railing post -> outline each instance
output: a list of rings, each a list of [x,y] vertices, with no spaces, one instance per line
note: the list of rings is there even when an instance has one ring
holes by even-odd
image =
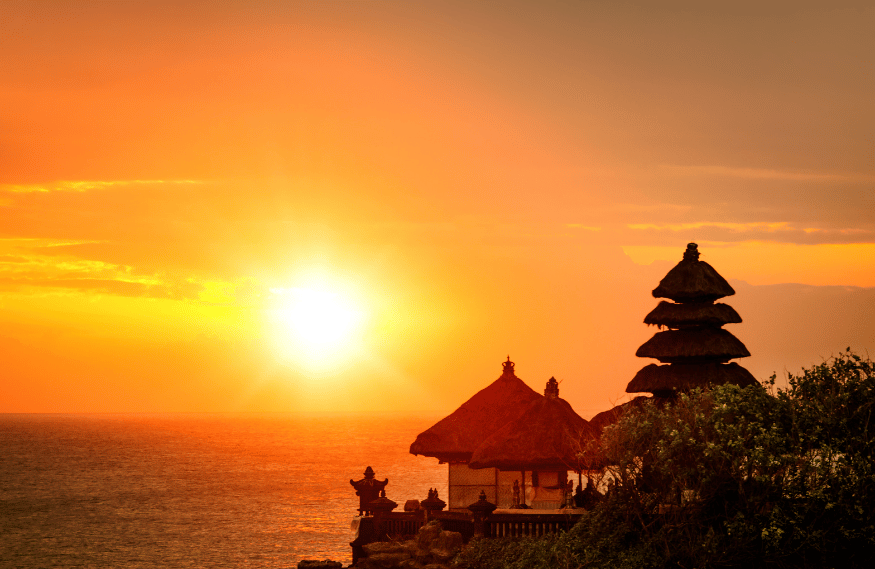
[[[475,537],[485,537],[485,523],[488,517],[498,506],[487,501],[485,491],[481,491],[478,501],[468,506],[467,509],[472,512],[474,520],[474,533]]]
[[[376,526],[377,541],[382,541],[386,539],[387,533],[387,522],[388,514],[397,507],[397,503],[387,498],[384,489],[380,491],[380,497],[372,501],[368,504],[369,509],[373,512],[375,526]]]
[[[446,506],[446,502],[438,498],[437,488],[428,490],[428,497],[420,502],[420,506],[424,513],[424,523],[428,523],[433,517],[433,512],[441,511]]]

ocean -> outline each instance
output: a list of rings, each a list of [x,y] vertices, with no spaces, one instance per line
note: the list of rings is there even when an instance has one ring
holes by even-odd
[[[348,481],[362,478],[365,468],[372,465],[379,479],[389,478],[386,495],[403,506],[405,499],[425,499],[429,488],[436,487],[444,499],[447,491],[447,467],[430,458],[410,456],[408,449],[416,436],[439,418],[308,418],[264,414],[142,414],[130,415],[0,414],[0,568],[79,567],[83,568],[222,567],[295,567],[301,559],[331,559],[350,564],[351,519],[357,514],[358,499]]]

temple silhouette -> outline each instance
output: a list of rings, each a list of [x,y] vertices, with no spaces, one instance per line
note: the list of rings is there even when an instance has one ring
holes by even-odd
[[[659,364],[647,364],[627,383],[627,393],[648,393],[595,415],[589,422],[579,416],[568,402],[559,397],[559,382],[551,376],[541,396],[518,377],[510,357],[502,364],[502,375],[469,398],[458,409],[418,435],[410,447],[411,454],[432,457],[448,465],[448,502],[441,500],[433,488],[422,502],[408,499],[403,513],[391,512],[398,504],[385,496],[386,482],[376,481],[370,467],[361,481],[350,481],[360,495],[360,529],[353,546],[355,559],[367,542],[388,540],[394,531],[397,535],[413,535],[430,520],[439,519],[444,528],[459,532],[466,541],[475,535],[490,536],[538,535],[570,528],[586,506],[601,497],[589,478],[586,490],[581,491],[581,473],[600,469],[603,465],[586,463],[585,443],[597,439],[605,427],[650,398],[663,405],[690,389],[722,384],[751,385],[757,381],[745,368],[730,360],[751,356],[744,344],[722,326],[741,322],[741,318],[731,306],[716,301],[736,293],[728,283],[710,264],[700,260],[697,243],[689,243],[680,262],[667,273],[651,294],[661,302],[644,318],[644,324],[656,326],[659,330],[635,352],[637,357],[658,359]],[[578,474],[577,492],[568,478],[570,470]],[[380,497],[367,502],[379,491]]]
[[[579,457],[580,441],[598,435],[606,425],[614,422],[626,411],[640,404],[649,397],[642,396],[598,414],[590,421],[583,420],[564,399],[558,398],[558,382],[551,377],[542,397],[515,375],[515,365],[508,357],[500,377],[460,406],[457,410],[418,436],[409,449],[412,454],[434,457],[448,465],[449,509],[464,509],[484,491],[488,500],[502,508],[512,507],[514,481],[521,487],[522,503],[538,509],[558,509],[566,505],[567,471],[583,472],[589,466]],[[744,344],[722,326],[743,321],[731,306],[714,301],[736,294],[727,281],[708,263],[700,260],[697,243],[689,243],[680,262],[668,272],[652,292],[654,298],[663,299],[644,319],[644,323],[662,329],[638,349],[635,356],[657,359],[661,364],[650,364],[641,369],[627,385],[627,393],[649,393],[657,399],[668,400],[689,389],[729,383],[744,386],[757,383],[749,371],[729,360],[751,356]]]
[[[644,319],[645,324],[666,327],[666,331],[658,332],[637,350],[636,356],[654,358],[667,365],[650,364],[641,369],[625,388],[628,393],[649,392],[657,397],[668,398],[675,396],[677,392],[699,387],[729,383],[744,386],[755,384],[756,380],[747,370],[736,363],[726,363],[731,359],[751,356],[744,344],[722,326],[726,324],[742,322],[741,318],[731,306],[713,301],[736,293],[731,286],[708,263],[699,260],[698,244],[690,243],[683,255],[683,259],[666,275],[652,293],[655,298],[667,298],[674,302],[661,301]]]

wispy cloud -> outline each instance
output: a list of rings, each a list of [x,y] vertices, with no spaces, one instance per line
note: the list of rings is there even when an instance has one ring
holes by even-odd
[[[0,291],[17,293],[56,294],[91,294],[181,300],[204,305],[249,306],[258,305],[264,293],[260,284],[251,279],[241,278],[231,281],[216,279],[207,279],[190,274],[182,274],[151,270],[144,271],[135,266],[77,256],[78,250],[72,251],[64,248],[83,244],[106,243],[105,241],[15,237],[11,238],[0,238]]]
[[[96,294],[105,294],[130,297],[161,298],[180,300],[197,299],[200,289],[199,285],[180,283],[155,283],[148,279],[140,279],[126,280],[110,278],[106,279],[92,278],[48,278],[42,277],[14,278],[0,275],[0,286],[3,290],[19,292],[32,292],[38,290],[45,292],[59,292],[68,293],[72,292]]]
[[[829,243],[871,242],[875,235],[872,227],[825,227],[807,226],[785,222],[724,222],[702,221],[700,222],[627,224],[626,228],[637,231],[646,231],[660,233],[672,233],[696,231],[699,239],[703,239],[705,235],[715,236],[722,235],[722,239],[736,240],[753,238],[799,244]],[[740,237],[730,237],[735,234]]]
[[[187,185],[204,183],[197,180],[119,180],[109,181],[87,180],[85,181],[59,181],[37,184],[0,184],[0,192],[13,193],[38,193],[61,192],[82,192],[112,188],[114,187],[156,185]]]
[[[158,284],[155,280],[132,277],[132,268],[128,266],[115,264],[97,260],[70,258],[60,260],[55,257],[32,254],[10,255],[0,257],[0,275],[12,278],[35,279],[55,278],[68,279],[99,279],[136,280],[145,284]]]
[[[649,204],[643,203],[617,203],[600,209],[607,211],[613,211],[625,213],[663,213],[676,214],[688,212],[692,210],[692,206],[684,204],[658,203],[653,203]]]
[[[124,296],[139,296],[163,298],[196,298],[202,287],[195,283],[180,283],[173,279],[166,279],[158,275],[138,274],[131,266],[116,264],[98,260],[44,255],[38,253],[40,248],[64,246],[72,243],[49,240],[5,240],[0,245],[8,245],[8,241],[35,241],[39,245],[28,247],[17,247],[25,253],[12,253],[0,255],[0,281],[4,290],[24,290],[47,289],[114,294]]]
[[[76,240],[64,239],[42,238],[16,237],[8,237],[4,238],[0,238],[0,251],[6,248],[25,249],[33,249],[59,247],[65,247],[88,244],[102,243],[105,241],[97,240]]]
[[[238,279],[234,281],[210,280],[160,273],[142,273],[131,266],[69,256],[60,258],[40,253],[38,248],[20,248],[24,253],[2,251],[3,240],[0,240],[0,291],[48,294],[67,294],[76,293],[181,300],[204,305],[249,306],[260,304],[263,293],[260,285],[250,279]]]
[[[851,235],[860,235],[872,233],[872,230],[863,228],[841,228],[837,229],[829,228],[812,228],[811,227],[801,229],[807,234],[828,234]]]
[[[688,176],[730,177],[755,180],[777,180],[807,182],[875,183],[875,175],[858,173],[843,173],[788,170],[710,165],[688,166],[664,164],[659,168],[675,175]]]
[[[703,222],[656,224],[628,224],[627,227],[631,229],[640,230],[672,231],[675,232],[706,228],[710,228],[725,229],[734,232],[745,232],[749,231],[768,232],[791,231],[796,230],[787,222],[756,222],[740,223],[703,221]]]
[[[577,223],[567,223],[566,227],[574,229],[580,229],[588,231],[601,231],[602,227],[593,226],[589,226]]]

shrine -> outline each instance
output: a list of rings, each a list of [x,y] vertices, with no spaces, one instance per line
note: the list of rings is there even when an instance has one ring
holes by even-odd
[[[736,293],[725,279],[707,263],[699,260],[700,254],[696,243],[689,243],[681,261],[669,271],[652,293],[655,298],[667,298],[673,302],[662,301],[645,317],[644,323],[668,330],[658,332],[638,349],[635,356],[654,358],[667,365],[650,364],[641,369],[629,383],[626,389],[628,393],[649,392],[659,398],[673,398],[677,392],[699,387],[729,383],[744,386],[755,384],[756,380],[750,372],[736,363],[726,363],[732,359],[751,356],[746,347],[729,331],[722,329],[723,325],[743,321],[731,306],[714,301]]]
[[[353,520],[354,539],[351,543],[354,564],[370,552],[384,552],[386,546],[372,547],[373,542],[398,543],[430,527],[429,522],[438,521],[443,529],[457,534],[461,544],[475,537],[537,537],[570,529],[585,511],[574,507],[572,492],[573,484],[567,480],[569,470],[581,471],[580,441],[593,436],[593,429],[559,396],[559,381],[550,377],[542,397],[515,375],[514,364],[508,357],[500,377],[460,406],[457,410],[417,436],[410,448],[411,454],[435,457],[442,463],[448,463],[448,503],[438,497],[438,491],[432,487],[424,500],[408,500],[403,512],[395,512],[398,503],[388,498],[384,489],[388,481],[375,481],[372,468],[368,467],[362,480],[350,481],[360,498],[359,511],[361,515]],[[444,554],[432,550],[432,556]]]
[[[449,464],[448,499],[450,510],[465,509],[484,492],[487,500],[501,509],[515,506],[557,509],[565,506],[567,475],[569,470],[581,471],[582,466],[577,455],[580,450],[580,441],[593,433],[587,422],[578,415],[565,400],[558,397],[558,382],[552,377],[547,383],[544,396],[539,395],[515,375],[513,362],[509,358],[503,364],[503,373],[497,380],[473,396],[454,412],[418,436],[410,448],[411,454],[435,457]],[[520,489],[515,500],[514,483]]]
[[[383,491],[383,496],[385,496],[385,488],[388,483],[388,478],[382,481],[376,480],[374,471],[371,466],[367,466],[362,479],[355,481],[351,479],[350,482],[359,497],[359,506],[358,510],[360,515],[370,515],[373,513],[372,502],[378,499]]]
[[[744,344],[728,331],[721,328],[726,324],[739,323],[743,320],[732,307],[715,301],[735,294],[734,288],[707,262],[699,260],[700,255],[697,243],[689,243],[681,261],[669,271],[652,293],[655,298],[667,298],[673,302],[660,301],[656,308],[646,315],[643,323],[668,329],[657,333],[637,350],[636,356],[654,358],[667,365],[650,364],[641,369],[626,386],[626,393],[650,393],[660,402],[670,401],[677,393],[695,388],[729,383],[744,387],[755,384],[756,380],[746,368],[728,360],[751,356]],[[625,413],[641,406],[649,397],[643,395],[595,415],[589,422],[598,434],[608,425],[616,422]]]

